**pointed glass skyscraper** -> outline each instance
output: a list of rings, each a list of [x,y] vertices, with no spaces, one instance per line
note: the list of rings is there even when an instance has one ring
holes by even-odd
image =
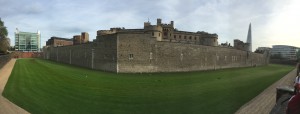
[[[251,24],[250,22],[249,26],[247,38],[247,42],[245,43],[249,43],[249,49],[248,50],[252,52],[252,37],[251,28]]]

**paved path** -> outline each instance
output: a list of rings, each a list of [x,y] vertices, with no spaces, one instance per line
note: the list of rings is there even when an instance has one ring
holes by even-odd
[[[0,114],[29,114],[28,112],[23,109],[12,103],[8,100],[2,96],[2,93],[9,77],[13,68],[14,65],[16,61],[16,59],[13,59],[9,61],[0,71]]]
[[[295,69],[289,73],[281,79],[279,80],[275,83],[270,86],[257,96],[247,103],[242,106],[235,114],[269,114],[269,113],[272,109],[274,106],[276,102],[276,87],[283,86],[292,86],[294,80],[296,76],[296,69]]]

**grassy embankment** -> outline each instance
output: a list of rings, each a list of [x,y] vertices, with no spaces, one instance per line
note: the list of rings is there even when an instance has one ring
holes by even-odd
[[[210,113],[221,114],[232,114],[241,106],[294,68],[290,66],[272,65],[260,67],[227,69],[223,70],[198,72],[172,73],[136,74],[119,74],[97,71],[38,59],[19,59],[16,63],[3,95],[13,102],[31,113],[73,113],[118,113],[122,114],[127,113],[151,113],[155,114],[162,113],[184,113],[188,114],[195,113],[199,114],[201,113],[206,114]]]

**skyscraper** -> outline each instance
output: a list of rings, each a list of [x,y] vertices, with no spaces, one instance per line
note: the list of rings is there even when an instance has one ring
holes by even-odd
[[[249,43],[249,49],[248,50],[252,52],[252,37],[251,28],[251,24],[250,22],[249,26],[247,38],[247,42],[245,43]]]
[[[40,40],[40,33],[38,30],[37,33],[23,32],[22,32],[17,29],[16,28],[15,37],[15,49],[16,51],[20,51],[35,52],[40,51],[40,45],[41,47]]]

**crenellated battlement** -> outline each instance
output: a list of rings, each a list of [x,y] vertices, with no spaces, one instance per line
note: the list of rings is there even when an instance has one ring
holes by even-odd
[[[198,44],[200,45],[217,46],[218,44],[218,36],[217,34],[213,34],[206,32],[202,31],[192,32],[184,31],[180,31],[174,28],[174,21],[170,21],[170,23],[162,23],[162,19],[158,18],[157,21],[156,25],[150,25],[152,24],[148,21],[149,22],[144,22],[144,28],[142,29],[125,29],[124,27],[122,28],[110,28],[110,30],[98,30],[97,33],[97,38],[101,38],[101,36],[111,34],[120,33],[124,33],[128,34],[132,33],[133,34],[137,32],[146,34],[150,34],[151,37],[148,38],[154,38],[157,40],[155,41],[172,42],[177,42]]]
[[[104,35],[117,33],[118,31],[125,30],[124,26],[123,28],[119,27],[115,27],[117,28],[110,28],[110,30],[98,30],[97,33],[98,36]]]
[[[161,19],[157,19],[157,24],[152,25],[149,21],[144,23],[144,28],[136,29],[115,28],[111,28],[108,30],[97,30],[97,39],[90,43],[78,45],[59,47],[50,47],[44,50],[44,57],[51,60],[94,69],[114,72],[127,73],[158,72],[186,72],[191,71],[212,70],[239,67],[247,67],[261,65],[267,65],[269,60],[269,54],[259,54],[248,51],[249,47],[249,43],[245,43],[239,40],[234,40],[234,49],[228,43],[218,46],[218,35],[202,31],[193,32],[187,31],[181,31],[174,28],[174,23],[172,20],[170,25],[161,23]],[[77,39],[81,39],[80,36],[75,36]]]
[[[160,31],[161,32],[162,31],[162,27],[160,26],[152,25],[148,25],[150,26],[144,26],[144,30],[147,31]]]
[[[162,19],[158,18],[157,21],[157,26],[168,27],[174,28],[174,21],[171,21],[170,24],[166,23],[162,23]]]
[[[166,27],[173,27],[173,25],[171,24],[161,24],[161,26]]]

